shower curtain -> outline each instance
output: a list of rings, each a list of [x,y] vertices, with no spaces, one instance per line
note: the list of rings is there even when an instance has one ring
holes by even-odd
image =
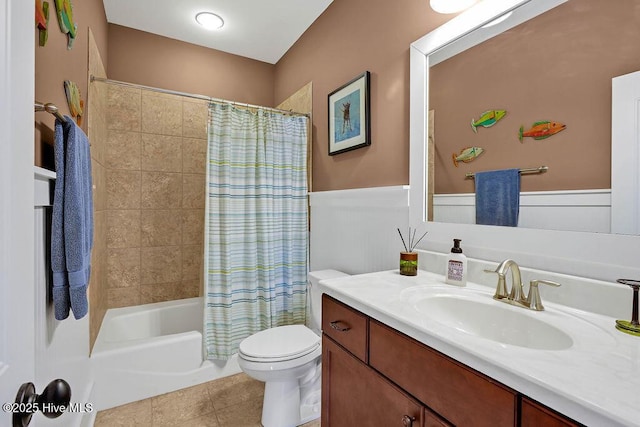
[[[205,356],[209,359],[227,359],[237,351],[240,341],[251,334],[267,328],[289,324],[305,323],[308,233],[307,202],[307,117],[297,117],[260,109],[252,111],[227,104],[212,103],[209,108],[206,220],[205,227],[205,291],[204,344]]]

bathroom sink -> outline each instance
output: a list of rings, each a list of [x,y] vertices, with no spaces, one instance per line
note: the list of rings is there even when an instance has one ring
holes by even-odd
[[[427,317],[429,321],[434,321],[462,332],[505,344],[539,350],[565,350],[573,347],[573,340],[571,336],[557,326],[539,319],[540,313],[517,307],[493,300],[490,295],[480,295],[470,292],[466,293],[446,292],[420,292],[407,299],[416,311]]]

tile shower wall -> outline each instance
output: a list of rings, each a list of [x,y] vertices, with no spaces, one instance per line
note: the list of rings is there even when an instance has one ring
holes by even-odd
[[[90,318],[90,345],[92,349],[107,308],[108,297],[107,293],[106,272],[107,265],[106,258],[107,251],[106,240],[106,177],[105,158],[107,134],[107,87],[102,84],[90,84],[88,88],[87,109],[87,130],[91,148],[94,207],[94,243],[91,263],[92,267],[89,290]],[[99,77],[106,77],[105,69],[92,33],[89,29],[89,39],[88,60],[89,74]]]
[[[203,249],[207,131],[207,105],[204,101],[135,88],[106,84],[108,89],[107,102],[106,176],[107,268],[108,307],[113,308],[199,296]]]

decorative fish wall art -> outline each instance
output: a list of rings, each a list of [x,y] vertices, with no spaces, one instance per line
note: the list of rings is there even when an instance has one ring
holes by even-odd
[[[539,121],[535,122],[529,130],[525,131],[523,126],[520,127],[519,132],[519,139],[522,144],[524,137],[530,137],[537,140],[545,139],[565,129],[566,125],[558,122],[552,121]]]
[[[484,148],[472,146],[474,147],[467,147],[461,150],[457,156],[454,152],[452,155],[453,162],[455,167],[458,167],[458,163],[461,162],[468,163],[474,160],[484,152]]]
[[[71,49],[76,38],[77,34],[77,25],[74,20],[73,13],[73,8],[71,0],[54,0],[55,7],[57,14],[59,26],[61,31],[68,36],[67,49]]]
[[[73,81],[65,80],[64,85],[65,92],[71,116],[75,118],[78,125],[82,125],[82,119],[84,102],[81,98],[80,91],[77,85]]]
[[[48,39],[49,10],[49,3],[45,1],[44,3],[40,0],[36,0],[35,19],[37,27],[39,31],[39,46],[45,46]]]
[[[487,128],[492,126],[495,124],[505,116],[507,112],[506,110],[490,110],[483,112],[477,120],[471,119],[471,126],[474,132],[477,133],[477,127],[481,126]]]

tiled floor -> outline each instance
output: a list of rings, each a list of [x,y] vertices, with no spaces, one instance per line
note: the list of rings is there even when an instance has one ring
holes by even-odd
[[[264,388],[264,383],[254,380],[243,373],[199,385],[99,412],[93,427],[137,426],[160,427],[168,426],[193,427],[261,427],[260,422]],[[304,427],[320,427],[320,421],[316,420],[304,425]]]

